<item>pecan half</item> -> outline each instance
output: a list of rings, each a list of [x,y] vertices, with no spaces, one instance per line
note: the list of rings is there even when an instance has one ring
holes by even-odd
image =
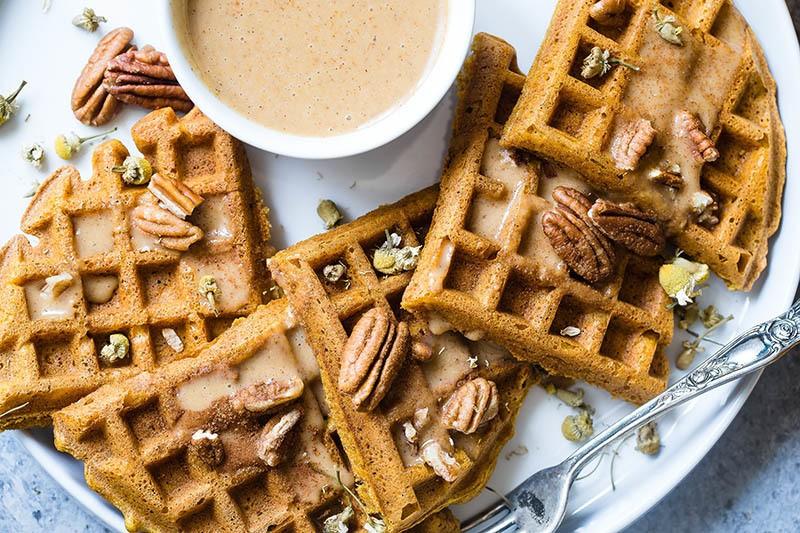
[[[610,26],[614,26],[619,25],[622,21],[622,15],[627,6],[627,0],[599,0],[589,8],[589,16],[601,25]]]
[[[298,378],[277,379],[269,378],[238,391],[231,400],[233,408],[238,410],[243,409],[251,412],[260,414],[296,399],[304,392],[304,382]]]
[[[183,219],[192,214],[193,210],[204,201],[203,197],[194,192],[190,187],[178,180],[158,174],[153,174],[148,185],[148,190],[163,203],[164,207],[177,216]]]
[[[628,171],[633,170],[637,167],[640,160],[654,140],[657,132],[653,127],[651,121],[644,119],[638,119],[638,120],[626,123],[622,131],[617,134],[612,141],[611,148],[611,154],[616,164],[617,168]]]
[[[430,440],[422,444],[421,453],[423,461],[431,467],[436,475],[449,482],[455,481],[460,470],[460,466],[456,459],[442,447],[440,443],[434,440]]]
[[[497,388],[494,382],[478,377],[466,382],[454,391],[442,407],[442,421],[445,427],[459,431],[466,434],[474,433],[480,426],[490,421],[499,413],[499,397]]]
[[[642,211],[631,203],[619,204],[598,198],[588,213],[590,219],[607,237],[623,246],[635,254],[643,256],[655,256],[663,250],[666,242],[663,231],[654,213]]]
[[[300,420],[303,414],[302,408],[297,407],[287,412],[276,415],[268,420],[261,432],[256,442],[256,454],[266,464],[271,467],[275,467],[286,461],[292,448],[292,442],[296,436]]]
[[[544,213],[542,217],[542,228],[557,255],[564,261],[571,270],[591,283],[602,281],[613,274],[616,257],[612,244],[593,224],[587,213],[592,205],[588,197],[575,189],[564,187],[557,187],[553,192],[553,198],[556,202],[556,207]]]
[[[695,115],[681,109],[676,115],[675,120],[675,127],[678,135],[686,138],[690,141],[692,154],[698,162],[711,162],[716,161],[719,157],[719,152],[716,148],[713,140],[706,134],[705,129],[699,118]]]
[[[122,27],[111,31],[100,40],[74,85],[71,98],[71,108],[76,118],[83,123],[92,126],[98,126],[106,123],[118,112],[119,102],[106,89],[103,83],[104,75],[108,63],[117,56],[127,50],[133,37],[133,31],[128,28]]]
[[[114,58],[107,64],[103,85],[106,90],[120,101],[151,109],[170,107],[178,111],[188,112],[194,105],[178,82],[165,54],[148,45],[139,50],[134,48]]]
[[[719,224],[719,210],[720,208],[718,199],[715,194],[705,191],[700,191],[693,194],[690,201],[698,224],[709,229]]]
[[[410,350],[410,337],[408,325],[403,321],[395,323],[390,311],[384,308],[376,307],[364,313],[355,326],[343,349],[338,386],[341,391],[353,395],[352,400],[357,410],[371,411],[376,408],[388,391],[399,370],[402,366]]]
[[[142,231],[158,238],[160,244],[166,248],[179,251],[186,251],[194,243],[203,238],[203,231],[198,227],[178,217],[169,211],[154,203],[143,201],[132,210],[131,223]]]

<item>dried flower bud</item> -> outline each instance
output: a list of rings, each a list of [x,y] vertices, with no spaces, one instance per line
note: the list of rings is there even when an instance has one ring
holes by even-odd
[[[411,421],[405,421],[402,425],[404,436],[409,444],[415,444],[418,439],[418,431],[414,426]]]
[[[654,22],[654,28],[661,38],[670,43],[679,46],[683,46],[683,41],[681,37],[683,30],[682,26],[678,25],[676,18],[672,15],[668,15],[662,17],[658,9],[654,10],[652,15]]]
[[[690,261],[681,257],[676,257],[672,262],[661,266],[659,272],[659,281],[662,287],[668,295],[676,300],[677,305],[684,306],[692,303],[693,299],[702,293],[698,286],[705,282],[709,276],[709,269],[707,265]]]
[[[573,326],[566,326],[560,330],[560,335],[568,337],[573,337],[577,336],[581,334],[581,329],[577,327]]]
[[[68,134],[61,134],[56,137],[54,145],[56,154],[61,158],[65,160],[69,160],[80,151],[83,143],[108,135],[116,131],[118,127],[115,127],[111,130],[95,135],[83,138],[72,132]]]
[[[661,445],[656,423],[651,421],[639,428],[637,432],[637,439],[636,450],[648,455],[656,455],[660,451]]]
[[[348,533],[350,530],[349,524],[354,516],[354,512],[353,507],[348,505],[339,513],[326,518],[323,524],[323,533]]]
[[[22,155],[23,159],[38,169],[42,165],[45,155],[44,147],[39,143],[34,143],[27,145],[23,148]]]
[[[72,19],[72,24],[77,27],[81,28],[89,32],[93,32],[97,30],[100,23],[108,22],[105,17],[97,15],[92,8],[85,7],[81,13]]]
[[[324,223],[326,229],[331,229],[343,219],[342,215],[333,201],[328,199],[324,199],[319,202],[317,209],[317,213]]]
[[[217,300],[221,294],[221,290],[219,288],[215,278],[209,274],[200,279],[198,292],[204,297],[206,298],[215,315],[218,315]]]
[[[128,185],[143,185],[148,183],[152,175],[152,166],[145,157],[127,156],[123,162],[123,164],[112,167],[112,172],[119,173],[123,182]]]
[[[402,239],[397,233],[389,233],[387,229],[386,234],[386,241],[373,253],[373,266],[378,272],[389,275],[393,275],[412,270],[417,266],[422,246],[406,246],[399,249]]]
[[[326,265],[323,269],[323,275],[326,280],[331,283],[336,283],[341,280],[346,273],[347,269],[345,265],[341,263],[335,263],[337,264]]]
[[[24,79],[15,91],[9,95],[5,97],[0,96],[0,127],[14,114],[18,106],[14,102],[16,98],[22,89],[27,83]]]
[[[111,334],[109,338],[109,343],[101,349],[100,357],[101,361],[107,365],[111,365],[126,358],[129,352],[130,347],[130,343],[127,337],[122,334]]]
[[[703,348],[699,346],[699,342],[696,340],[694,341],[683,341],[682,345],[683,349],[676,358],[676,367],[680,370],[685,370],[689,368],[693,362],[698,352],[703,351]]]
[[[678,307],[678,314],[680,318],[678,325],[680,329],[687,330],[696,322],[699,317],[700,311],[697,303],[692,303],[682,307]]]
[[[587,406],[584,402],[583,398],[585,393],[583,389],[577,388],[574,392],[567,389],[556,388],[555,392],[555,396],[565,404],[575,408],[586,408]],[[587,407],[586,411],[591,411]]]
[[[584,60],[581,72],[581,76],[586,79],[591,79],[597,77],[601,77],[608,73],[614,65],[620,65],[635,71],[640,71],[639,67],[626,62],[624,60],[612,56],[609,50],[594,46]]]
[[[579,414],[567,416],[562,423],[562,435],[567,439],[573,442],[581,442],[592,436],[594,431],[592,417],[588,411],[582,410]]]

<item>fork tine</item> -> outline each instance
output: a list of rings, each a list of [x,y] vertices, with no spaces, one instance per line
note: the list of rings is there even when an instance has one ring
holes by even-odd
[[[493,518],[503,511],[507,511],[509,510],[505,502],[501,500],[493,507],[486,511],[467,520],[461,524],[462,532],[466,533],[474,531],[480,526]]]

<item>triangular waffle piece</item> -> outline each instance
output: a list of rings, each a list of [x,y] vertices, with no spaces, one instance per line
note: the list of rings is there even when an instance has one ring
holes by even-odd
[[[785,171],[786,151],[784,134],[777,107],[776,86],[757,40],[730,0],[631,1],[613,25],[601,25],[591,15],[595,0],[561,0],[517,105],[507,123],[501,140],[504,146],[524,148],[577,169],[594,186],[649,205],[665,219],[673,221],[673,242],[696,260],[708,264],[731,288],[749,290],[765,267],[769,238],[778,228]],[[614,158],[614,144],[624,136],[623,130],[642,118],[650,121],[657,131],[655,141],[641,160],[629,170]],[[719,158],[709,154],[706,162],[691,156],[691,144],[675,135],[675,117],[683,110],[697,115],[717,147]],[[594,46],[610,51],[610,55],[641,68],[639,72],[620,66],[588,80],[582,72],[583,62]],[[678,191],[651,180],[658,167],[679,169],[684,182]],[[658,34],[655,17],[672,22],[663,32],[680,25],[682,47],[668,42]],[[703,196],[692,198],[700,190],[710,193],[719,208],[710,219],[690,210],[704,206]]]
[[[59,169],[42,184],[24,215],[20,227],[40,242],[33,247],[24,236],[14,237],[2,250],[0,269],[0,297],[3,303],[0,324],[0,414],[0,428],[16,428],[46,424],[51,414],[104,384],[157,368],[175,359],[194,356],[236,318],[252,313],[267,297],[265,257],[268,253],[269,226],[260,193],[253,183],[243,147],[195,109],[180,120],[171,109],[161,109],[142,118],[131,131],[136,144],[158,174],[184,183],[205,199],[187,220],[201,228],[205,236],[183,253],[163,247],[156,238],[132,226],[132,209],[145,198],[156,199],[144,186],[126,186],[112,167],[122,164],[129,151],[118,141],[103,142],[92,155],[93,175],[84,180],[73,166]],[[128,353],[118,361],[103,360],[99,355],[112,334],[123,334],[129,341]],[[199,291],[199,281],[210,274],[217,282],[216,310]],[[47,292],[46,279],[60,274],[69,284],[62,292]]]
[[[284,290],[318,358],[332,418],[358,484],[358,491],[372,511],[381,514],[390,531],[404,530],[444,506],[472,498],[482,489],[492,472],[501,447],[513,434],[513,422],[528,388],[540,375],[526,364],[519,363],[498,346],[485,342],[472,342],[455,333],[432,335],[427,329],[427,323],[400,310],[399,304],[412,273],[385,274],[374,269],[375,251],[389,239],[399,247],[422,245],[438,193],[432,187],[279,252],[269,263],[274,277]],[[409,355],[394,379],[384,383],[386,366],[379,370],[381,377],[360,410],[355,407],[354,396],[339,389],[344,346],[355,325],[367,313],[380,312],[399,328],[402,320],[410,325],[410,343],[426,355]],[[495,384],[499,410],[472,434],[447,429],[441,407],[464,384],[479,378]],[[345,267],[333,276],[329,267]],[[377,390],[388,391],[380,400]],[[471,416],[473,407],[466,403],[467,411]]]
[[[663,351],[672,338],[672,312],[667,307],[669,300],[658,283],[658,262],[618,251],[615,275],[593,286],[571,274],[554,250],[542,230],[542,213],[552,208],[551,191],[560,184],[590,192],[574,170],[539,162],[526,153],[501,148],[498,141],[504,122],[517,100],[525,79],[516,68],[515,51],[508,43],[486,34],[478,34],[460,80],[459,97],[448,164],[442,178],[439,201],[419,264],[403,299],[403,306],[414,312],[429,312],[433,330],[456,329],[471,337],[488,339],[512,351],[517,358],[534,362],[557,375],[583,379],[630,401],[643,402],[665,389],[669,367]]]

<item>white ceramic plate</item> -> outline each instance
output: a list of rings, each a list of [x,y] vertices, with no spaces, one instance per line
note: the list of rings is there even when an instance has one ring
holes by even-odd
[[[72,27],[69,20],[83,8],[83,0],[55,0],[48,14],[42,14],[39,1],[20,0],[4,2],[0,15],[0,65],[4,66],[0,89],[6,95],[22,77],[30,82],[20,97],[21,113],[0,130],[0,179],[6,192],[0,196],[0,241],[17,231],[19,218],[27,201],[22,198],[33,179],[42,179],[58,165],[50,148],[54,136],[63,131],[88,132],[71,115],[68,102],[73,81],[101,33],[88,34]],[[449,132],[453,103],[452,92],[424,122],[390,145],[358,157],[332,161],[304,161],[279,157],[254,149],[248,150],[253,170],[271,208],[277,246],[288,245],[322,230],[314,209],[321,198],[335,199],[350,219],[436,181]],[[721,389],[668,415],[660,423],[664,448],[655,460],[637,453],[630,441],[621,447],[615,467],[616,490],[612,490],[607,457],[592,475],[575,485],[564,530],[613,531],[625,527],[661,499],[700,461],[737,413],[757,380],[753,378]],[[792,232],[784,230],[773,241],[768,272],[750,295],[728,293],[719,282],[707,290],[702,302],[716,304],[724,313],[734,313],[736,319],[716,336],[724,341],[746,327],[779,313],[789,305],[800,274],[800,249]],[[505,452],[527,447],[528,453],[501,459],[489,486],[506,492],[536,470],[560,461],[575,448],[560,436],[560,423],[569,410],[539,389],[532,391],[520,417],[516,435]],[[781,106],[789,146],[800,146],[800,108],[789,99],[800,93],[800,56],[793,27],[783,0],[738,0],[738,4],[762,42],[780,89]],[[555,0],[479,0],[476,31],[489,31],[505,38],[519,49],[521,68],[527,69],[546,30]],[[50,431],[19,432],[20,440],[64,488],[114,530],[124,527],[120,515],[84,485],[81,465],[52,449]],[[160,37],[150,17],[151,0],[134,2],[94,2],[94,7],[109,19],[103,30],[126,24],[136,30],[136,43],[160,45]],[[599,426],[613,421],[629,410],[631,406],[611,399],[605,392],[589,389],[587,398],[597,408]],[[18,156],[23,145],[36,140],[46,142],[49,160],[41,172],[31,168]],[[796,152],[790,152],[785,206],[800,203],[800,181],[794,179],[800,162]],[[120,127],[119,137],[131,147],[128,129],[144,112],[127,109],[113,122]],[[463,518],[491,502],[489,493],[456,512]],[[785,209],[783,228],[800,228],[800,209]],[[85,149],[74,162],[84,172],[89,172],[91,148]]]

